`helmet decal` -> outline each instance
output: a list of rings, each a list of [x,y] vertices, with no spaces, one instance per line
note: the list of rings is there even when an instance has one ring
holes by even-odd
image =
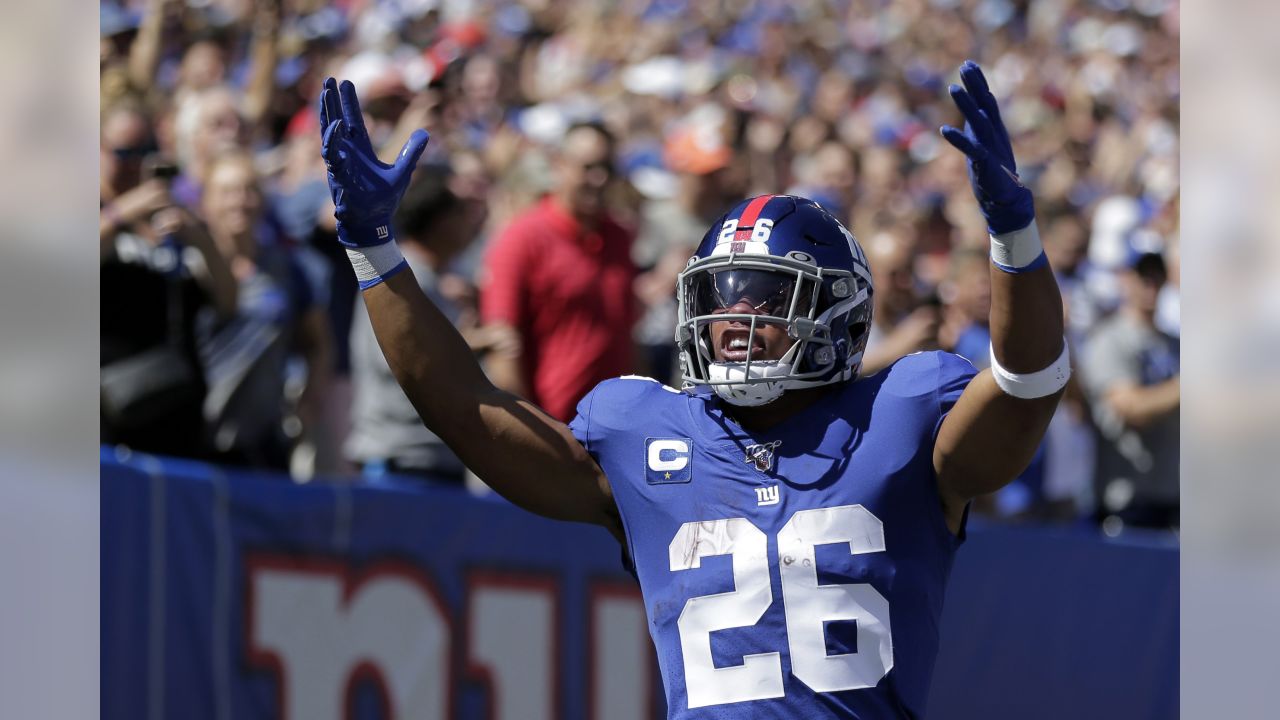
[[[863,265],[869,267],[864,251],[857,242],[852,233],[842,224],[837,223],[838,228],[843,235],[849,245],[850,251],[859,262]]]
[[[774,221],[761,215],[765,207],[776,195],[761,195],[749,201],[738,218],[728,217],[723,222],[713,254],[720,255],[750,253],[768,254],[767,244],[774,225]]]
[[[753,228],[765,207],[775,196],[773,195],[761,195],[751,200],[743,210],[738,222],[738,226],[743,229],[739,230],[737,239],[742,240],[746,240],[748,234],[745,228]]]

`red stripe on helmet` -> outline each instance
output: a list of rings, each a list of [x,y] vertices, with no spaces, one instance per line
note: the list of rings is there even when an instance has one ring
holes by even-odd
[[[750,238],[751,233],[749,229],[753,227],[767,203],[775,197],[775,195],[762,195],[755,198],[747,205],[739,219],[738,226],[738,230],[735,234],[735,240],[744,241]]]

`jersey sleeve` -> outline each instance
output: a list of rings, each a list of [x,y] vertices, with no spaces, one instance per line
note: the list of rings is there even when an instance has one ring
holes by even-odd
[[[568,424],[573,435],[605,472],[619,513],[625,538],[621,553],[622,566],[630,573],[635,574],[636,568],[633,556],[632,524],[633,511],[637,503],[636,489],[630,486],[619,464],[619,456],[624,454],[629,440],[633,440],[629,431],[634,425],[627,418],[644,404],[644,395],[659,384],[651,380],[643,381],[627,378],[617,378],[600,383],[578,402],[575,418]]]
[[[942,424],[963,393],[965,389],[978,372],[974,365],[964,357],[953,353],[936,352],[938,360],[936,389],[937,419],[933,428],[932,439],[935,444]],[[965,541],[967,533],[967,524],[972,503],[966,503],[957,533],[953,534],[943,525],[947,538],[956,548]],[[936,487],[936,479],[930,483],[931,487]],[[930,467],[932,468],[932,451],[930,451]]]
[[[577,403],[575,416],[568,425],[576,440],[600,463],[602,456],[623,452],[623,447],[627,441],[643,435],[637,435],[637,427],[651,424],[668,409],[662,399],[684,397],[681,392],[649,378],[637,376],[625,376],[602,381]],[[601,466],[607,469],[607,465],[601,461]]]
[[[649,378],[624,377],[604,380],[577,403],[577,414],[568,425],[575,438],[602,469],[612,491],[626,539],[626,547],[622,547],[622,567],[636,574],[633,539],[636,532],[644,533],[652,518],[652,498],[648,497],[650,487],[646,479],[644,457],[646,438],[687,436],[687,425],[673,424],[682,414],[675,411],[685,399],[685,394]]]
[[[953,353],[937,352],[936,356],[938,361],[936,389],[936,397],[938,416],[933,429],[933,438],[935,442],[941,425],[968,385],[978,372],[974,365],[964,357]]]
[[[598,450],[592,447],[590,434],[592,417],[591,412],[594,401],[602,386],[598,385],[579,401],[576,407],[576,415],[570,422],[568,426],[575,438],[599,464]]]

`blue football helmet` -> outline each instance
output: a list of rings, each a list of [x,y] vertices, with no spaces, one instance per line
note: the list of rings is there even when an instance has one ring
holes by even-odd
[[[816,387],[856,378],[872,322],[872,279],[864,252],[852,234],[820,205],[802,197],[763,194],[740,203],[713,225],[678,278],[678,323],[676,333],[685,388],[707,384],[722,398],[733,405],[757,406],[776,400],[785,390]],[[739,336],[733,341],[745,358],[737,361],[717,360],[711,339],[711,323],[732,321],[750,329],[744,344]],[[784,327],[793,344],[779,360],[752,359],[757,347],[755,332],[766,323]],[[746,302],[753,312],[729,312]]]

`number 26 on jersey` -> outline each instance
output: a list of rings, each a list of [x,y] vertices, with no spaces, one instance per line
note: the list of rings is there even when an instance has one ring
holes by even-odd
[[[817,693],[872,688],[894,666],[888,601],[869,584],[818,585],[815,546],[829,544],[847,544],[852,555],[885,551],[882,521],[859,504],[797,511],[777,534],[778,555],[791,561],[779,564],[789,653],[793,675]],[[689,708],[785,696],[779,651],[744,656],[741,666],[714,668],[710,638],[712,631],[755,625],[773,603],[766,534],[744,517],[682,524],[669,546],[670,568],[673,572],[700,567],[702,557],[731,554],[735,590],[731,592],[689,598],[678,620]],[[858,653],[827,655],[824,622],[856,620]]]

